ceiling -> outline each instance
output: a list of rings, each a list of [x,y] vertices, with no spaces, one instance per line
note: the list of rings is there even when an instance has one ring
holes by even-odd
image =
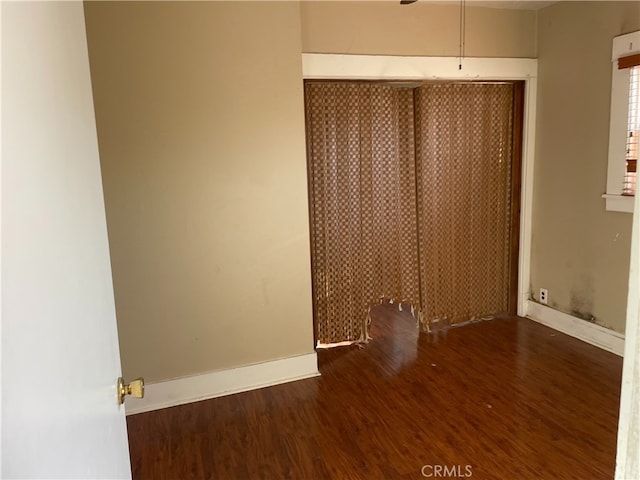
[[[535,0],[520,1],[508,0],[496,0],[492,1],[478,0],[466,0],[467,6],[473,6],[491,8],[516,9],[529,10],[538,10],[558,2],[555,1]],[[423,0],[424,2],[433,3],[460,4],[460,0]]]

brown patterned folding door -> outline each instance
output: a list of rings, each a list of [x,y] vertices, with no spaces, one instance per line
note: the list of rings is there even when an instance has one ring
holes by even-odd
[[[382,298],[418,304],[419,291],[418,255],[413,124],[413,89],[370,83],[340,82],[308,82],[305,89],[306,101],[310,196],[314,306],[317,343],[326,344],[348,341],[367,341],[367,311],[369,306]]]
[[[416,87],[368,82],[308,81],[305,85],[310,201],[314,311],[317,343],[324,344],[367,340],[367,309],[381,299],[420,308],[424,329],[434,322],[453,323],[509,310],[514,276],[514,247],[517,255],[517,227],[514,223],[512,169],[514,145],[514,85],[509,83],[432,83]]]
[[[510,83],[442,83],[425,85],[416,90],[416,159],[419,220],[420,267],[422,280],[423,322],[426,329],[432,322],[455,323],[508,311],[511,282],[512,197],[513,123],[514,85]]]

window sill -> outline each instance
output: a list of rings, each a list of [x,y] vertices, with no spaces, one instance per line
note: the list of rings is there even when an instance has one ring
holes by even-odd
[[[634,203],[635,197],[631,196],[627,196],[612,194],[603,194],[601,198],[604,198],[606,202],[606,210],[611,211],[633,213],[634,209]]]

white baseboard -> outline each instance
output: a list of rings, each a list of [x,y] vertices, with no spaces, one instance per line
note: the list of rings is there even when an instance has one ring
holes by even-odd
[[[280,384],[292,381],[319,376],[317,364],[317,354],[313,353],[220,371],[176,379],[153,384],[145,385],[145,395],[143,399],[128,398],[125,406],[127,415],[135,414],[227,395]]]
[[[550,327],[556,330],[613,353],[619,356],[623,356],[624,350],[624,335],[596,324],[592,323],[559,311],[533,301],[529,300],[527,307],[527,317],[537,322]]]

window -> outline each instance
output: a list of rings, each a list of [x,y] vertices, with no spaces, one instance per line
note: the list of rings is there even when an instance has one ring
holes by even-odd
[[[635,66],[630,69],[629,104],[629,108],[626,149],[626,168],[623,189],[623,195],[635,195],[636,191],[636,174],[638,155],[638,138],[640,134],[640,66]]]
[[[640,31],[616,37],[613,41],[612,58],[612,74],[611,103],[607,191],[603,196],[606,200],[606,209],[612,211],[633,212],[633,197],[636,192],[636,169],[638,157],[638,141],[640,133]]]

